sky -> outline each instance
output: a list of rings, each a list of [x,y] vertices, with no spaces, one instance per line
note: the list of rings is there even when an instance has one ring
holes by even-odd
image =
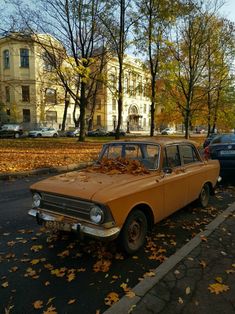
[[[225,17],[234,22],[235,22],[235,0],[225,0],[226,2],[222,8],[220,9],[222,10],[220,10],[224,17]]]

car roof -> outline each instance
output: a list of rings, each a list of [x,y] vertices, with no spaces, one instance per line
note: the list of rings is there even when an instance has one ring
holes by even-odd
[[[179,139],[160,137],[142,137],[140,138],[131,138],[113,141],[108,142],[107,144],[114,143],[144,143],[155,144],[159,144],[163,146],[171,144],[177,144],[190,143],[195,145],[196,144],[194,141],[185,139]]]

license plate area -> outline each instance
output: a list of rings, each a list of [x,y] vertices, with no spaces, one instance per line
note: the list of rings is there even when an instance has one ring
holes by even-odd
[[[71,225],[71,224],[63,222],[55,221],[46,221],[45,223],[45,227],[48,229],[55,230],[70,231],[72,230]]]
[[[221,156],[231,156],[235,155],[235,150],[221,150],[220,153]]]

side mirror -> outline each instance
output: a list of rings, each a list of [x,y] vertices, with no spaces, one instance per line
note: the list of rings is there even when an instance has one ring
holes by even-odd
[[[167,174],[171,174],[172,172],[172,168],[170,167],[164,167],[163,170],[164,173]]]

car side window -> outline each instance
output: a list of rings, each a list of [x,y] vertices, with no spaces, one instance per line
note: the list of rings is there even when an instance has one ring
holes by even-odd
[[[109,158],[110,159],[114,159],[118,157],[122,156],[122,145],[110,145],[109,147],[108,145],[105,151],[105,153],[103,157]]]
[[[200,161],[193,146],[191,145],[181,145],[180,148],[180,153],[182,157],[184,165],[185,164],[187,164],[196,162]]]
[[[166,167],[174,168],[177,167],[181,165],[180,157],[177,145],[170,145],[165,148],[163,164],[164,169]]]

